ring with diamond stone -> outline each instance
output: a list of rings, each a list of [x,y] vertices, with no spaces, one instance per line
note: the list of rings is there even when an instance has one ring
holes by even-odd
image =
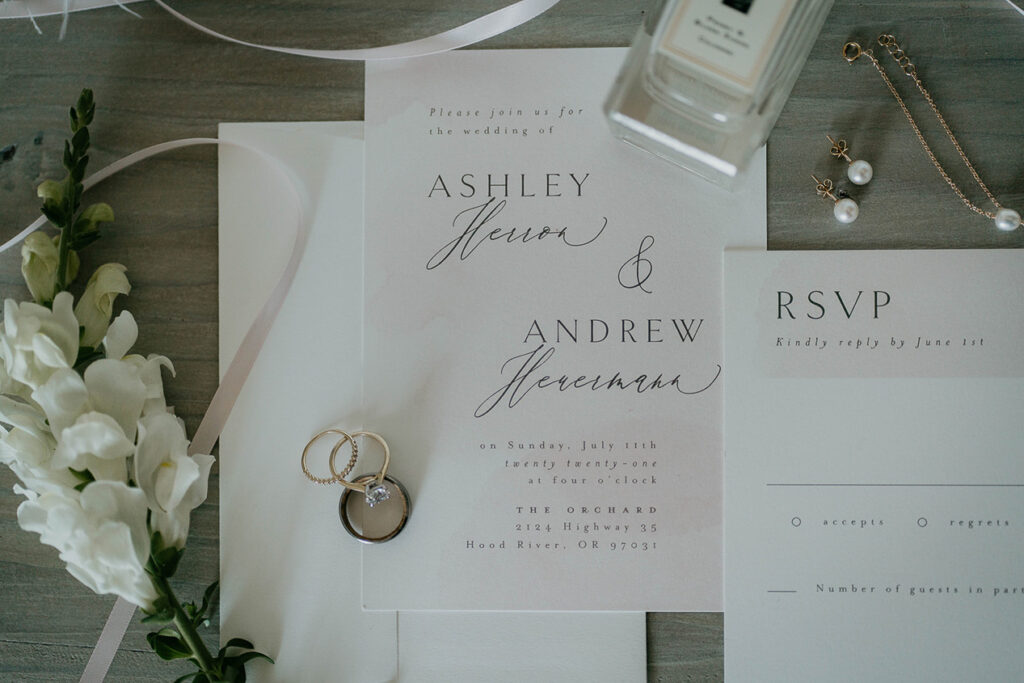
[[[384,501],[392,499],[392,494],[383,482],[387,482],[392,485],[402,505],[401,516],[394,528],[381,536],[370,536],[356,530],[349,517],[348,506],[348,501],[353,492],[359,492],[355,487],[348,487],[343,493],[339,502],[339,516],[346,531],[355,538],[361,542],[370,544],[387,542],[399,534],[404,527],[408,519],[410,511],[410,497],[404,486],[392,476],[384,475],[383,480],[378,482],[379,474],[369,474],[356,477],[352,483],[365,487],[366,502],[370,508]]]
[[[390,461],[390,449],[383,437],[376,433],[365,431],[358,431],[350,433],[353,455],[357,452],[356,438],[362,436],[370,438],[376,441],[384,448],[384,459],[380,470],[376,475],[372,475],[374,486],[368,487],[366,476],[362,476],[353,481],[349,481],[344,478],[349,472],[354,464],[354,458],[343,472],[338,473],[335,464],[336,454],[346,442],[345,438],[341,440],[332,448],[329,459],[329,467],[335,481],[343,485],[346,489],[367,495],[367,502],[371,507],[376,503],[368,493],[369,488],[383,488],[383,483],[386,477]]]

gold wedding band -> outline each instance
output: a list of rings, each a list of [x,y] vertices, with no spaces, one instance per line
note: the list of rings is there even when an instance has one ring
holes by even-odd
[[[337,453],[347,440],[343,439],[334,446],[329,456],[329,467],[333,477],[330,481],[336,481],[344,486],[347,490],[359,493],[366,494],[368,482],[372,481],[378,486],[382,485],[387,476],[387,472],[390,462],[390,449],[383,437],[376,433],[365,431],[358,431],[345,435],[352,439],[353,452],[357,451],[354,438],[363,436],[373,439],[381,445],[384,451],[384,458],[383,463],[378,473],[374,475],[365,475],[351,481],[345,479],[354,464],[354,459],[350,462],[348,467],[341,473],[337,472],[335,462]]]
[[[302,452],[301,461],[301,467],[303,472],[307,478],[316,483],[323,484],[329,484],[339,480],[339,476],[335,471],[333,465],[334,455],[340,446],[347,442],[352,443],[353,455],[353,459],[349,466],[344,472],[342,476],[347,475],[352,469],[357,451],[356,443],[352,435],[340,429],[326,429],[317,434],[311,439],[307,443]],[[315,476],[310,472],[306,463],[308,452],[316,441],[329,434],[334,434],[341,435],[342,437],[332,451],[330,464],[332,476],[328,478],[322,478]]]

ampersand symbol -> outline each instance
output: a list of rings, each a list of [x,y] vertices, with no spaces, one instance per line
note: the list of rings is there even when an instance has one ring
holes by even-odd
[[[618,280],[620,285],[627,289],[634,289],[638,288],[649,295],[652,291],[644,287],[644,283],[650,278],[653,272],[653,263],[643,255],[653,246],[655,240],[653,236],[647,235],[641,241],[637,253],[621,266],[618,273]]]

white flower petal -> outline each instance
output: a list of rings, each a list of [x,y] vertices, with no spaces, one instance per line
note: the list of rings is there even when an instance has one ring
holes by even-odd
[[[207,498],[209,472],[214,459],[207,455],[188,456],[188,443],[183,423],[170,413],[160,413],[145,417],[140,421],[138,442],[134,461],[136,482],[145,492],[152,512],[151,525],[162,533],[167,544],[183,548],[187,536],[190,512]]]
[[[146,524],[147,511],[146,498],[143,491],[119,482],[94,482],[85,487],[81,495],[81,504],[84,512],[98,519],[119,521],[130,528],[135,559],[143,566],[149,554],[149,536]]]
[[[61,292],[54,298],[52,310],[30,302],[18,304],[11,300],[5,301],[4,320],[0,349],[4,362],[4,370],[7,377],[34,390],[46,382],[57,368],[72,366],[77,358],[78,348],[78,325],[71,308],[72,298],[68,292]],[[21,391],[20,395],[26,395],[28,391]]]
[[[128,355],[123,360],[137,368],[140,378],[146,386],[146,399],[143,409],[143,416],[159,413],[168,413],[162,381],[161,368],[167,368],[173,377],[175,371],[173,365],[169,359],[163,356],[151,355],[147,359],[139,355]]]
[[[103,340],[106,358],[122,359],[136,342],[138,334],[138,326],[132,314],[127,311],[122,311],[111,323]]]
[[[0,439],[0,461],[12,467],[16,463],[33,468],[45,467],[51,458],[52,448],[50,444],[21,429],[14,429]]]
[[[41,364],[50,368],[54,368],[71,367],[65,357],[63,352],[53,339],[42,333],[37,333],[32,340],[32,350],[35,356],[36,361]]]
[[[54,441],[51,435],[35,435],[18,427],[0,438],[0,463],[5,463],[26,486],[40,493],[74,487],[79,481],[67,468],[54,468],[52,462]]]
[[[191,456],[198,466],[199,470],[199,475],[195,482],[186,493],[182,500],[182,507],[188,508],[189,510],[194,509],[203,503],[206,499],[208,495],[208,482],[210,471],[215,460],[212,455],[200,454],[195,454]]]
[[[79,324],[74,314],[73,307],[73,296],[67,292],[59,292],[53,302],[53,325],[46,325],[45,330],[63,350],[68,366],[73,366],[77,358],[79,345]]]
[[[164,543],[169,547],[173,546],[179,548],[184,547],[188,535],[190,524],[190,509],[179,507],[172,514],[157,510],[151,512],[150,523],[153,532],[160,532]]]
[[[84,373],[84,380],[92,408],[97,411],[108,414],[116,420],[129,440],[135,440],[137,422],[141,414],[146,395],[146,387],[138,375],[138,371],[131,365],[122,361],[110,359],[100,359],[91,364]]]
[[[43,410],[49,420],[51,431],[59,438],[64,429],[74,423],[80,415],[90,410],[89,393],[83,378],[70,368],[55,371],[47,382],[32,393],[32,397]]]
[[[80,416],[74,424],[63,431],[52,460],[52,466],[72,468],[79,471],[87,470],[98,480],[127,481],[127,459],[134,451],[134,446],[125,436],[121,428],[114,419],[102,413],[91,412]]]
[[[14,400],[7,396],[0,395],[0,422],[25,430],[36,435],[49,434],[49,430],[46,424],[46,416],[37,408],[29,404]]]
[[[126,458],[134,452],[134,446],[125,436],[123,431],[114,419],[102,413],[90,412],[79,417],[73,425],[65,430],[57,449],[57,454],[63,450],[71,452],[88,453],[102,459],[119,459]]]

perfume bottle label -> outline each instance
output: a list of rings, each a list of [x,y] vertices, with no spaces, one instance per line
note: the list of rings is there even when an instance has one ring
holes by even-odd
[[[725,81],[745,92],[753,91],[757,82],[768,63],[771,52],[786,21],[796,6],[796,0],[680,0],[673,12],[661,25],[665,27],[658,42],[658,50],[665,56],[681,61],[716,80]]]

